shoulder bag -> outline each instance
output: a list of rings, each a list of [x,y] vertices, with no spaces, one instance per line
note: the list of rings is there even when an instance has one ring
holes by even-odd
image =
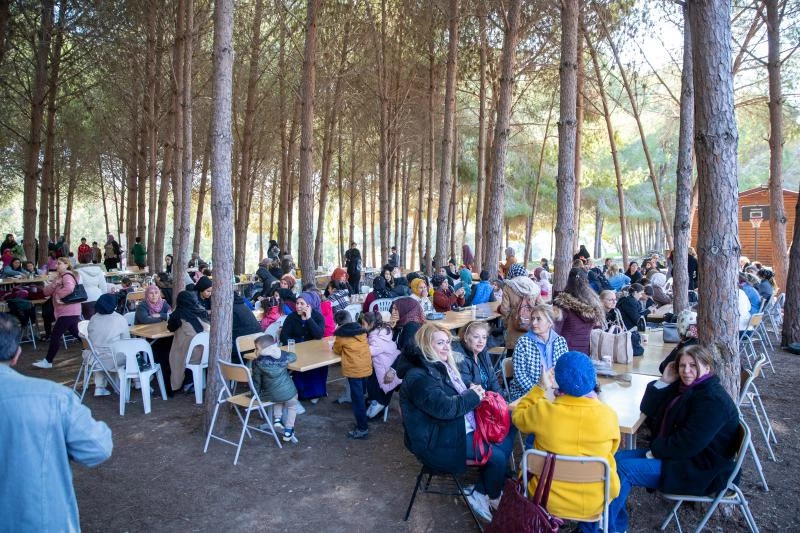
[[[485,530],[486,533],[556,533],[563,524],[563,520],[552,515],[546,509],[556,461],[554,454],[548,454],[541,473],[533,499],[528,499],[524,494],[524,487],[519,479],[507,479],[497,511],[493,515],[492,521]]]
[[[78,283],[77,279],[73,275],[72,277],[76,284],[74,290],[69,294],[61,299],[64,304],[80,303],[87,301],[88,297],[84,286],[82,283]]]
[[[593,359],[602,360],[604,356],[610,357],[614,363],[629,364],[633,360],[634,351],[632,338],[634,332],[614,326],[610,327],[608,331],[604,331],[601,329],[592,329],[590,335],[590,357]]]

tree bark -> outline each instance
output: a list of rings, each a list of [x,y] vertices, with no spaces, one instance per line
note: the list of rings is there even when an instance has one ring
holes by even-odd
[[[315,64],[317,33],[317,14],[320,4],[320,0],[307,0],[306,34],[301,87],[301,137],[299,173],[299,194],[298,211],[299,263],[304,281],[313,281],[315,269],[313,250],[314,235],[313,230],[313,208],[314,204],[312,175],[313,171],[313,129],[314,107],[315,77],[316,73]]]
[[[699,219],[703,221],[698,230],[699,275],[701,280],[699,297],[698,328],[701,343],[713,351],[716,363],[716,373],[733,398],[739,397],[740,365],[738,346],[738,261],[741,251],[738,235],[738,197],[737,154],[738,134],[734,110],[734,90],[731,69],[731,46],[730,3],[725,0],[708,0],[703,2],[688,2],[688,15],[691,29],[694,83],[695,93],[695,135],[699,188]]]
[[[138,83],[132,83],[132,102],[130,103],[131,121],[130,140],[127,171],[127,185],[124,192],[127,193],[127,208],[125,216],[125,230],[127,237],[127,251],[129,252],[133,245],[136,235],[137,213],[139,189],[138,190],[139,176],[139,130],[140,89]],[[130,260],[130,252],[128,256]]]
[[[424,270],[425,256],[423,217],[423,207],[425,206],[424,195],[425,176],[426,152],[427,139],[423,139],[421,143],[420,154],[420,163],[419,184],[417,209],[418,213],[417,240],[419,255],[419,266],[415,261],[412,254],[412,261],[411,266],[412,270]],[[422,265],[424,268],[417,268]]]
[[[287,216],[290,199],[289,186],[289,164],[288,139],[286,130],[287,124],[287,105],[286,82],[288,75],[286,68],[286,45],[287,33],[285,15],[285,10],[281,10],[278,65],[279,77],[278,81],[279,89],[279,114],[278,123],[281,152],[280,187],[280,196],[278,216],[278,231],[277,242],[282,252],[289,249],[288,234],[288,220]]]
[[[147,91],[146,102],[147,149],[148,201],[147,263],[151,273],[158,272],[162,259],[156,255],[157,199],[158,120],[158,116],[160,109],[161,35],[157,30],[156,17],[161,4],[158,2],[145,8],[147,33],[146,41],[147,53],[145,70]]]
[[[214,265],[212,312],[210,340],[209,374],[217,365],[217,360],[230,361],[231,347],[233,286],[230,282],[233,275],[233,251],[230,236],[233,231],[233,206],[231,186],[232,167],[231,162],[233,140],[231,130],[233,72],[233,0],[217,0],[214,4],[214,25],[213,84],[211,140],[212,148],[211,164],[212,170],[211,207],[213,222],[212,260]],[[206,429],[209,427],[221,385],[218,380],[209,378],[207,384],[204,421]]]
[[[562,291],[566,284],[572,258],[575,229],[575,213],[573,197],[575,188],[576,98],[577,90],[577,64],[578,0],[562,0],[561,5],[561,19],[560,86],[559,149],[558,156],[557,197],[556,247],[554,257],[554,266],[553,287],[554,291]]]
[[[676,315],[689,306],[688,297],[689,282],[688,273],[688,249],[690,238],[690,208],[692,193],[692,183],[694,127],[693,117],[694,101],[692,46],[691,29],[684,5],[684,42],[681,84],[680,118],[678,146],[676,193],[676,209],[674,221],[673,276],[673,310]]]
[[[786,230],[787,220],[783,194],[782,167],[783,133],[783,100],[781,83],[780,28],[782,15],[779,11],[782,3],[777,0],[766,0],[768,52],[769,103],[770,131],[769,142],[770,154],[769,179],[770,201],[770,233],[772,244],[772,267],[775,274],[775,281],[778,287],[785,289],[788,269],[788,258],[786,240]]]
[[[785,347],[790,344],[800,342],[800,201],[795,208],[795,219],[793,237],[790,252],[790,262],[785,291],[784,314],[781,341],[781,346]]]
[[[479,272],[483,269],[484,231],[483,226],[486,183],[485,175],[486,155],[486,81],[487,55],[486,14],[485,0],[481,0],[477,3],[478,7],[477,15],[479,27],[480,41],[479,78],[479,102],[477,152],[477,168],[476,187],[477,191],[475,225],[475,270]]]
[[[539,193],[543,171],[545,152],[552,119],[555,96],[554,91],[551,99],[543,137],[539,155],[533,195],[531,201],[531,212],[527,222],[526,231],[526,239],[524,256],[526,265],[530,258],[532,241],[533,224],[537,213]],[[579,159],[576,156],[576,165]],[[580,94],[578,92],[580,101]]]
[[[623,264],[627,265],[629,261],[629,250],[627,230],[627,222],[625,212],[624,187],[622,181],[622,173],[618,153],[615,134],[611,120],[611,112],[608,103],[596,50],[589,40],[587,34],[586,38],[594,68],[597,82],[598,89],[601,99],[603,111],[615,173],[621,233],[621,243],[623,259]]]
[[[77,185],[78,172],[77,165],[77,158],[76,154],[73,150],[69,155],[68,166],[68,186],[65,213],[63,235],[65,235],[69,245],[72,226],[72,219],[74,198]]]
[[[575,150],[575,191],[573,199],[575,216],[574,217],[575,230],[572,246],[573,250],[578,250],[580,243],[581,206],[582,149],[582,144],[584,117],[584,102],[585,70],[583,18],[583,14],[579,5],[579,22],[576,57],[577,61],[576,109]]]
[[[458,0],[449,0],[449,9],[448,52],[446,70],[446,76],[444,118],[442,137],[441,162],[439,186],[439,200],[436,233],[436,246],[435,253],[436,267],[446,266],[448,259],[448,235],[450,227],[449,221],[452,181],[451,170],[453,151],[453,138],[455,107],[455,91],[458,63],[459,15],[459,5]]]
[[[428,58],[429,62],[428,77],[428,119],[427,124],[428,146],[428,185],[427,212],[425,233],[426,237],[425,242],[425,251],[423,268],[423,272],[427,275],[432,275],[432,259],[431,255],[432,237],[433,203],[433,195],[434,153],[434,145],[435,131],[434,118],[435,74],[434,30],[433,23],[433,4],[429,3],[429,8],[431,24],[430,33],[428,44]]]
[[[192,252],[199,255],[200,251],[200,246],[202,234],[202,226],[204,213],[205,199],[207,189],[208,169],[209,169],[211,146],[211,139],[209,138],[205,148],[201,171],[201,179],[198,194],[192,251]]]
[[[510,132],[510,116],[514,83],[515,58],[518,35],[521,0],[510,0],[508,5],[507,22],[504,32],[504,40],[501,61],[501,71],[496,123],[494,133],[492,175],[489,196],[491,200],[489,210],[490,216],[487,231],[486,245],[489,252],[494,253],[501,248],[505,206],[505,174],[506,158]],[[491,278],[497,277],[499,262],[491,260],[483,268],[489,272]]]
[[[104,185],[105,179],[103,175],[102,164],[102,155],[98,154],[98,163],[99,179],[101,191],[101,197],[103,208],[104,219],[105,225],[105,234],[107,235],[110,231],[106,201],[105,187]]]
[[[33,77],[31,100],[30,134],[25,146],[25,160],[23,202],[23,246],[26,258],[33,260],[36,255],[35,249],[36,239],[36,222],[37,212],[36,203],[37,189],[39,185],[39,161],[41,146],[41,132],[44,113],[48,72],[48,57],[50,49],[50,41],[53,28],[54,10],[54,0],[42,0],[40,14],[41,20],[35,48],[35,57],[36,65]],[[40,263],[47,260],[46,243],[39,242],[39,259]],[[40,253],[44,245],[44,254]]]

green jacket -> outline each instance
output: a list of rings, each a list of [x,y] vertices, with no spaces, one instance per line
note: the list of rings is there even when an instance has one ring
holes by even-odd
[[[269,356],[258,357],[253,365],[252,377],[254,385],[262,401],[268,401],[280,403],[288,401],[298,394],[293,381],[290,376],[287,367],[291,363],[297,360],[296,354],[281,350],[281,356],[278,360]]]
[[[145,257],[147,253],[146,249],[143,244],[139,243],[135,243],[131,251],[134,258],[135,263],[139,264],[143,264],[145,261]]]

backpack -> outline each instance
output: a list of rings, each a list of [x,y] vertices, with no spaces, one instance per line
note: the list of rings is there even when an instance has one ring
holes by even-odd
[[[473,444],[476,456],[476,462],[482,465],[487,463],[492,453],[491,444],[498,444],[504,440],[510,430],[510,418],[508,405],[501,395],[492,391],[487,391],[484,398],[474,411],[476,426],[473,435]]]
[[[527,295],[523,295],[520,299],[519,304],[514,309],[510,317],[510,326],[515,330],[521,332],[529,332],[529,320],[526,322],[522,322],[520,314],[522,307],[527,306],[532,309],[536,303]]]

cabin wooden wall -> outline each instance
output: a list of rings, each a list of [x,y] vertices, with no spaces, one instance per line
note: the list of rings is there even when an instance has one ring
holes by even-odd
[[[757,231],[758,241],[758,251],[756,255],[756,232],[749,221],[742,221],[741,211],[743,206],[754,205],[770,205],[769,190],[766,186],[740,192],[738,209],[739,231],[739,238],[742,250],[741,255],[747,256],[751,261],[758,261],[767,266],[772,266],[772,249],[770,233],[770,224],[768,220],[764,220]],[[798,193],[784,189],[783,193],[785,208],[787,216],[787,249],[792,240],[795,221],[795,211],[798,200]],[[696,247],[698,232],[698,214],[696,211],[692,222],[691,245]]]

